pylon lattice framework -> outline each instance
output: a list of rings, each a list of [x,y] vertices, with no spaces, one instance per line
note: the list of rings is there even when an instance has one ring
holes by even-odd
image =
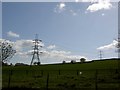
[[[99,53],[99,57],[101,61],[103,57],[103,53],[100,49]]]
[[[117,44],[118,52],[118,58],[120,58],[120,32],[118,30],[118,46]]]
[[[40,58],[39,47],[43,47],[40,45],[40,41],[41,42],[43,41],[38,39],[38,34],[36,34],[35,39],[33,41],[34,45],[33,48],[33,52],[32,56],[33,54],[32,58],[30,66],[31,65],[33,64],[33,61],[35,58],[39,61],[35,64],[40,65],[41,61],[40,63]]]

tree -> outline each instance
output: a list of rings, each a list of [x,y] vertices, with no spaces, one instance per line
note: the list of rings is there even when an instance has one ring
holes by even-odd
[[[40,65],[42,63],[38,62],[34,62],[34,65]]]
[[[1,40],[3,41],[0,41],[0,61],[2,61],[2,63],[6,62],[7,60],[13,57],[13,56],[16,52],[17,51],[13,49],[13,45],[9,42],[5,40]]]
[[[85,58],[81,58],[80,61],[82,63],[84,63],[86,59]]]
[[[67,62],[65,61],[61,62],[64,64]]]
[[[73,64],[77,62],[75,60],[71,60],[72,65]]]

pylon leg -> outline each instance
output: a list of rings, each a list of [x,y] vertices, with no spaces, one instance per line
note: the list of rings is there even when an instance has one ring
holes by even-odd
[[[32,60],[30,65],[32,65],[34,57],[34,56],[33,54]]]
[[[37,54],[38,64],[39,65],[40,65],[40,61],[39,54]]]

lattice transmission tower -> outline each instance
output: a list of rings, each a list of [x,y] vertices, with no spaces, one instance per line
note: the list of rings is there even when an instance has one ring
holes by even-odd
[[[33,65],[33,62],[35,58],[36,60],[37,58],[38,62],[34,62],[35,63],[38,65],[40,65],[41,64],[40,59],[40,55],[39,48],[43,46],[39,44],[41,43],[39,42],[41,42],[43,41],[38,39],[38,33],[37,35],[36,33],[35,38],[33,41],[34,45],[33,48],[32,59],[30,65]]]
[[[117,45],[116,46],[118,55],[118,59],[120,59],[120,32],[118,30],[118,38],[114,40],[118,41],[117,42]]]
[[[120,31],[118,34],[118,46],[117,44],[118,52],[118,57],[120,60]]]
[[[103,53],[100,49],[99,53],[99,57],[101,61],[103,58]]]

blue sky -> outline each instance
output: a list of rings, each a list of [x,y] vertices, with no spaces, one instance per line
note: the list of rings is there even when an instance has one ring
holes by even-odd
[[[71,52],[70,53],[66,53],[73,56],[83,56],[91,60],[92,59],[98,59],[99,55],[99,50],[96,49],[102,46],[111,44],[113,42],[114,38],[117,38],[118,26],[118,12],[117,3],[111,3],[112,7],[108,9],[104,9],[93,11],[87,10],[88,6],[92,4],[90,3],[86,3],[78,2],[80,3],[73,2],[69,3],[65,2],[66,3],[56,2],[36,2],[38,3],[33,2],[31,3],[27,2],[21,3],[9,2],[3,3],[2,4],[2,30],[3,30],[2,34],[4,39],[7,39],[13,41],[11,42],[16,42],[22,40],[33,40],[35,36],[36,33],[39,34],[39,39],[43,40],[45,50],[49,51],[60,51]],[[10,62],[14,63],[18,62],[22,62],[29,63],[31,59],[29,59],[33,56],[29,56],[29,58],[26,58],[15,55]],[[115,53],[115,49],[109,50],[104,50],[103,48],[103,57],[106,58],[115,57],[118,55]],[[48,57],[46,58],[42,58],[41,61],[43,63],[47,63],[62,62],[63,59],[53,58]],[[32,48],[28,47],[30,48],[23,50],[20,51],[23,52],[28,52],[26,51]],[[51,49],[46,49],[50,46],[56,46]],[[13,34],[15,35],[10,35],[10,31]],[[23,60],[20,59],[22,58]]]

